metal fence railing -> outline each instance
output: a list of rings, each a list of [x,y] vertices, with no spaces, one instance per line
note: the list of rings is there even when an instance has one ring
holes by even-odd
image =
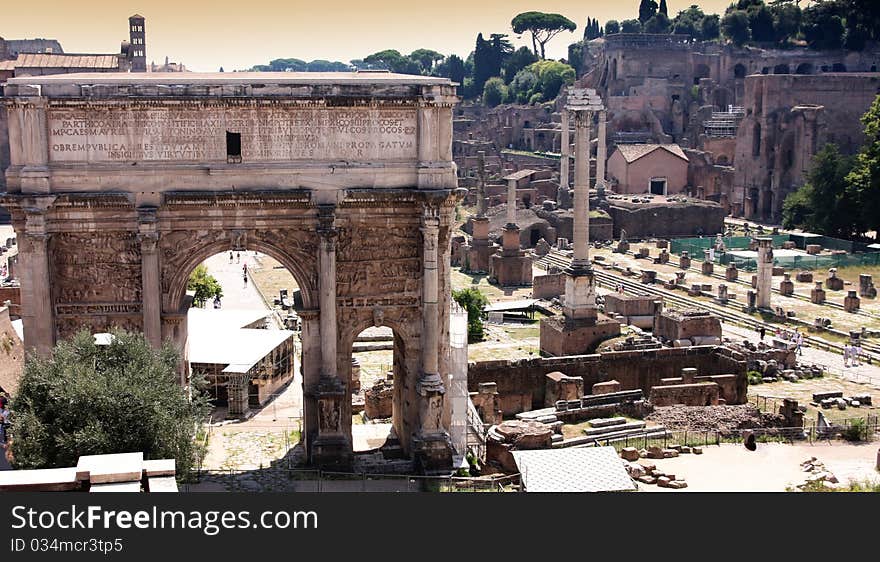
[[[282,468],[257,474],[253,471],[239,470],[202,470],[180,486],[181,492],[221,491],[240,492],[470,492],[516,492],[520,490],[520,474],[508,475],[495,478],[470,478],[451,476],[435,476],[342,472],[313,469],[294,469]]]

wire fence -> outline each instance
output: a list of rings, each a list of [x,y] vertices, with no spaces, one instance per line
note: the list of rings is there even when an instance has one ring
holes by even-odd
[[[179,488],[184,492],[208,492],[219,491],[242,492],[494,492],[520,492],[520,474],[481,478],[471,478],[452,476],[434,476],[345,472],[295,468],[276,468],[257,472],[245,470],[201,470]]]
[[[694,429],[672,430],[651,433],[650,427],[645,433],[614,438],[597,438],[591,443],[581,446],[612,446],[619,452],[624,448],[631,447],[642,449],[657,447],[665,449],[672,447],[706,447],[714,445],[743,443],[749,435],[753,435],[757,443],[777,442],[784,443],[828,441],[846,435],[849,427],[859,425],[861,440],[872,440],[880,427],[877,416],[868,416],[864,418],[853,418],[839,423],[832,423],[830,429],[819,427],[814,423],[799,427],[762,427],[721,430],[698,430]],[[864,425],[859,424],[855,419],[860,419]]]

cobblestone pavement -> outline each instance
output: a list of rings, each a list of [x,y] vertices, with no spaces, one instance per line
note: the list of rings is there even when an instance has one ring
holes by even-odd
[[[866,363],[853,367],[845,367],[843,355],[819,349],[805,346],[802,350],[803,354],[797,357],[802,363],[823,365],[832,373],[857,382],[869,381],[872,387],[880,389],[880,367]],[[759,334],[755,331],[726,323],[722,323],[723,336],[740,342],[745,338],[756,344],[761,340]],[[769,332],[765,338],[765,343],[769,343],[770,339]]]

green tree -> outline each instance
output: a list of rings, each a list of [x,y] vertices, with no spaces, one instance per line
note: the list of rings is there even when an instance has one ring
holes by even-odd
[[[504,67],[504,78],[507,83],[511,82],[518,72],[537,61],[538,57],[527,47],[523,46],[518,49],[505,60]]]
[[[858,213],[865,230],[874,230],[876,240],[880,241],[880,96],[878,96],[862,118],[862,122],[864,126],[865,142],[857,156],[854,168],[846,179],[858,209]]]
[[[663,15],[668,17],[668,9],[667,5],[666,0],[660,0],[658,11],[658,13],[663,14]]]
[[[15,414],[12,424],[14,465],[18,469],[53,468],[75,466],[79,456],[142,451],[147,459],[175,458],[178,476],[183,477],[196,465],[199,452],[194,440],[198,425],[203,422],[209,410],[208,398],[197,388],[191,388],[191,395],[176,382],[180,356],[169,342],[155,351],[141,334],[115,330],[110,345],[96,345],[94,338],[88,331],[83,330],[70,339],[57,344],[51,357],[28,356],[18,391],[12,401]]]
[[[815,155],[804,185],[786,197],[783,206],[783,224],[788,228],[801,228],[815,233],[844,238],[851,238],[862,231],[861,221],[855,196],[847,186],[847,175],[853,168],[853,159],[840,153],[837,146],[829,143]]]
[[[620,33],[620,23],[616,20],[608,20],[605,25],[605,34],[615,34]]]
[[[638,19],[640,23],[644,24],[654,16],[657,12],[659,7],[656,1],[652,0],[641,0],[639,7],[639,12]]]
[[[704,16],[701,21],[700,28],[700,39],[706,41],[710,41],[718,39],[720,36],[720,18],[718,14],[710,14]]]
[[[842,11],[843,7],[836,2],[819,2],[811,5],[804,9],[802,27],[804,38],[811,48],[820,50],[837,49],[842,48],[845,30]]]
[[[625,20],[620,23],[622,33],[642,33],[642,26],[641,22],[637,19],[628,19],[630,20]]]
[[[402,55],[399,51],[391,49],[387,49],[372,54],[364,58],[363,61],[377,68],[386,69],[392,72],[406,74],[413,74],[417,75],[421,74],[421,65],[416,61]]]
[[[487,297],[477,288],[472,287],[459,290],[453,290],[453,299],[468,312],[468,338],[470,343],[482,341],[484,334],[482,316],[483,310],[489,303]]]
[[[445,57],[444,55],[436,51],[428,49],[417,49],[410,54],[408,58],[419,63],[423,74],[430,75],[434,69],[435,63],[442,61]]]
[[[215,297],[222,297],[223,294],[221,285],[213,276],[209,274],[207,268],[204,264],[200,264],[193,270],[188,281],[187,289],[195,292],[193,300],[194,306],[203,307],[208,299],[212,299]]]
[[[483,104],[490,107],[494,107],[506,101],[508,96],[508,90],[502,78],[498,77],[490,77],[484,85],[483,98]]]
[[[751,39],[757,42],[768,43],[775,40],[774,18],[772,13],[766,5],[752,6],[747,12],[749,20],[749,26],[751,33]]]
[[[530,99],[539,89],[539,81],[537,75],[528,69],[523,69],[514,78],[509,86],[509,97],[521,104],[529,103]]]
[[[530,101],[536,93],[541,95],[541,101],[548,101],[556,98],[562,86],[572,84],[575,79],[575,71],[573,67],[562,62],[549,60],[536,61],[521,72],[528,72],[534,74],[537,78],[537,83],[529,95]],[[515,92],[517,97],[519,92]]]
[[[668,17],[659,12],[644,24],[644,30],[646,33],[657,34],[662,34],[670,32],[671,23]]]
[[[545,46],[548,41],[563,31],[575,32],[576,24],[560,14],[531,11],[518,14],[511,22],[512,30],[518,34],[529,32],[532,38],[534,53],[542,59],[545,59]],[[540,44],[540,56],[537,50]]]
[[[700,28],[702,20],[705,15],[698,5],[693,5],[688,8],[679,12],[672,21],[672,30],[673,34],[686,35],[696,38],[700,35]]]
[[[771,11],[773,15],[774,38],[777,43],[781,45],[785,45],[791,40],[796,38],[800,30],[803,13],[799,6],[791,3],[781,3],[771,6]]]
[[[578,42],[569,45],[567,62],[576,70],[576,74],[580,74],[583,61],[583,56],[585,44],[582,40]]]
[[[466,76],[466,73],[464,61],[457,55],[454,54],[449,56],[439,64],[436,66],[436,71],[439,76],[448,78],[452,81],[462,85]]]
[[[741,46],[750,40],[751,34],[748,14],[742,10],[734,10],[726,13],[721,20],[721,31],[724,37],[731,41],[734,45]]]

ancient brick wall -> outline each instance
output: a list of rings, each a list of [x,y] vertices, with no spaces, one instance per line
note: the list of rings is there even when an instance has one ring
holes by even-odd
[[[564,293],[566,276],[561,273],[556,274],[551,274],[535,276],[533,279],[533,298],[542,299],[548,299],[560,296]]]

